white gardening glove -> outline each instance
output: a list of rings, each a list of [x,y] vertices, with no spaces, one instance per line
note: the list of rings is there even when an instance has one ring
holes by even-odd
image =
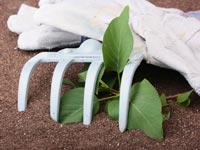
[[[118,16],[126,5],[130,6],[131,13],[131,17],[134,15],[149,12],[153,12],[162,15],[164,11],[145,0],[103,0],[99,1],[89,0],[84,0],[84,2],[81,0],[60,0],[63,2],[56,3],[57,0],[40,0],[40,3],[49,4],[54,4],[52,5],[46,5],[38,10],[37,11],[34,17],[36,22],[40,24],[47,24],[54,27],[77,34],[81,35],[102,41],[104,33],[108,25],[112,19]],[[145,45],[144,40],[138,37],[137,37],[135,43],[135,48],[141,48],[141,42],[144,50]],[[169,12],[176,12],[170,9]],[[138,36],[137,33],[135,36]]]
[[[135,16],[133,20],[132,19],[132,24],[134,31],[143,37],[146,41],[147,48],[146,55],[146,59],[148,63],[162,67],[173,69],[177,71],[183,75],[189,83],[200,96],[200,64],[199,59],[197,59],[191,48],[184,43],[173,31],[163,25],[163,17],[153,14],[149,14],[147,15],[141,15]]]
[[[172,32],[192,50],[192,52],[197,60],[200,61],[200,43],[198,39],[200,38],[200,22],[197,20],[200,15],[198,15],[199,11],[188,13],[188,14],[180,10],[172,8],[165,8],[157,7],[149,2],[145,0],[132,0],[132,8],[135,11],[132,13],[133,21],[135,16],[143,14],[148,15],[146,14],[160,16],[161,19],[162,17],[162,26],[168,30]],[[184,17],[183,16],[183,15],[187,15],[188,18]],[[193,16],[194,17],[189,17],[189,16]],[[135,7],[138,9],[134,9]]]
[[[59,48],[76,46],[80,44],[81,42],[81,36],[73,34],[51,26],[47,25],[39,25],[34,22],[33,16],[38,8],[31,7],[24,4],[22,4],[19,10],[17,15],[10,16],[7,22],[9,30],[18,34],[20,34],[18,40],[18,46],[20,49],[27,50],[34,50]]]

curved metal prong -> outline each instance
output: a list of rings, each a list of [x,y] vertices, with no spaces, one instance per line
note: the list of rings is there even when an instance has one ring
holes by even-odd
[[[29,87],[30,78],[32,73],[35,69],[38,64],[39,64],[40,60],[35,61],[37,62],[27,62],[23,68],[22,72],[21,73],[19,82],[18,95],[18,111],[25,111],[27,107],[27,103]]]
[[[127,120],[129,108],[130,90],[131,90],[132,80],[136,70],[144,58],[144,57],[143,53],[139,52],[134,54],[129,62],[125,67],[124,71],[123,72],[121,85],[120,90],[120,94],[119,111],[119,128],[121,132],[124,132],[126,129],[127,124]]]
[[[52,80],[51,90],[50,101],[50,115],[53,120],[57,122],[58,122],[59,113],[60,103],[60,97],[61,91],[64,75],[66,71],[73,61],[73,59],[67,59],[67,58],[63,60],[60,60],[58,64],[57,64],[55,69],[54,72]]]
[[[30,76],[31,78],[32,73],[35,69],[36,67],[40,62],[43,55],[42,53],[40,54],[39,54],[30,59],[24,66],[21,73],[19,81],[18,94],[18,111],[25,111],[27,107],[27,99],[29,88]]]
[[[84,109],[83,116],[83,123],[84,125],[88,125],[90,124],[92,119],[93,105],[94,95],[96,86],[96,82],[98,77],[99,72],[101,69],[103,65],[103,60],[101,61],[96,61],[92,62],[88,70],[85,84],[84,99],[84,106],[83,111]]]
[[[27,107],[28,95],[29,88],[30,78],[32,74],[32,73],[35,69],[39,63],[48,62],[54,62],[56,61],[55,52],[50,52],[52,53],[47,52],[43,52],[35,56],[28,61],[24,66],[21,73],[19,81],[18,94],[18,111],[25,111]]]

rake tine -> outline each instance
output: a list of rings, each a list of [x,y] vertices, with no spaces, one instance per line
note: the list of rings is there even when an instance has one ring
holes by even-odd
[[[66,59],[60,60],[58,64],[57,64],[55,69],[54,72],[52,80],[51,90],[50,101],[50,115],[53,120],[57,122],[58,122],[59,113],[60,103],[60,97],[61,91],[63,80],[65,73],[69,66],[73,63],[73,59],[72,58],[70,59]]]
[[[103,60],[99,61],[93,61],[90,66],[88,70],[86,80],[84,94],[84,106],[83,111],[84,109],[83,118],[83,123],[84,125],[88,125],[90,124],[92,119],[93,105],[94,95],[96,86],[96,82],[98,77],[99,72],[103,66]]]
[[[142,61],[144,57],[144,56],[142,52],[135,52],[132,57],[128,64],[126,65],[124,70],[123,72],[121,85],[120,92],[119,112],[119,128],[121,132],[124,132],[126,128],[127,124],[127,120],[129,108],[129,105],[130,93],[133,77],[135,73],[136,70]]]
[[[33,58],[25,64],[23,68],[20,76],[18,92],[18,111],[25,111],[27,107],[27,100],[29,88],[30,76],[31,78],[32,73],[35,69],[38,64],[40,63],[40,57],[36,56]],[[37,59],[38,57],[39,59]]]
[[[27,107],[28,96],[29,86],[30,78],[32,74],[32,73],[35,69],[39,63],[44,62],[44,60],[46,57],[47,53],[45,52],[43,53],[41,53],[35,56],[28,61],[24,66],[21,73],[19,82],[18,93],[18,111],[25,111]],[[49,54],[48,52],[48,56],[50,56]]]
[[[60,59],[60,60],[56,67],[54,71],[52,82],[51,90],[50,103],[50,113],[51,117],[54,121],[58,122],[59,117],[60,101],[60,97],[62,84],[64,75],[67,69],[71,64],[71,63],[78,62],[92,62],[91,66],[88,72],[89,75],[91,73],[89,72],[96,73],[95,69],[96,70],[99,71],[99,63],[93,60],[101,60],[101,58],[98,53],[100,52],[98,51],[93,52],[93,50],[101,50],[101,45],[98,41],[90,39],[90,40],[85,41],[80,47],[75,50],[76,49],[71,49],[71,51],[67,50],[67,52],[65,49],[59,52],[60,55],[64,55],[67,54],[67,57],[63,57],[63,59]],[[86,93],[90,92],[91,88],[87,86],[86,90],[87,89],[88,89]],[[93,99],[93,94],[92,96],[92,101]],[[91,82],[90,80],[89,83]]]

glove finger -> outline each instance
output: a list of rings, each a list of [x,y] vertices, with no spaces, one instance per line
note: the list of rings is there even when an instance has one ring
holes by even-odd
[[[35,28],[36,27],[38,26],[34,23],[33,16],[36,10],[36,8],[32,7],[22,4],[19,10],[17,15],[13,15],[9,17],[7,21],[7,25],[10,31],[14,32],[18,34],[22,34],[21,33]]]
[[[71,47],[79,45],[81,42],[81,36],[77,35],[67,32],[55,28],[50,26],[43,25],[35,29],[25,32],[22,33],[19,37],[18,42],[18,46],[20,49],[27,50],[35,50],[59,48],[67,47]]]

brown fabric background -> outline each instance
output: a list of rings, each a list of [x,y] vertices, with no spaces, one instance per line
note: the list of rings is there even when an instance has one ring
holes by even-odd
[[[200,98],[195,94],[192,95],[192,102],[191,107],[185,108],[175,105],[171,107],[171,116],[170,120],[164,123],[165,140],[161,142],[155,141],[149,138],[141,131],[137,130],[120,133],[118,129],[118,122],[111,121],[104,112],[100,112],[93,120],[92,124],[89,126],[85,126],[81,123],[64,125],[63,126],[51,120],[49,114],[49,103],[50,89],[52,74],[55,64],[43,64],[38,67],[32,78],[30,87],[28,108],[26,112],[17,112],[17,95],[19,75],[23,66],[27,60],[39,52],[26,52],[16,49],[17,35],[8,31],[6,24],[6,22],[9,16],[16,13],[22,3],[25,3],[33,6],[37,6],[38,0],[0,0],[0,150],[13,149],[18,149],[22,150],[31,149],[100,149],[125,149],[129,150],[151,149],[160,150],[164,149],[173,150],[196,150],[200,149]],[[169,95],[171,95],[191,89],[185,80],[185,79],[176,72],[169,70],[161,69],[144,63],[138,70],[134,79],[138,81],[144,78],[149,79],[159,92],[163,92]],[[174,7],[182,9],[186,11],[200,9],[200,0],[150,0],[159,6],[168,7]],[[81,68],[82,64],[76,64],[71,67],[67,73],[67,74],[72,80],[76,79],[77,70]],[[66,86],[65,90],[69,88]]]

